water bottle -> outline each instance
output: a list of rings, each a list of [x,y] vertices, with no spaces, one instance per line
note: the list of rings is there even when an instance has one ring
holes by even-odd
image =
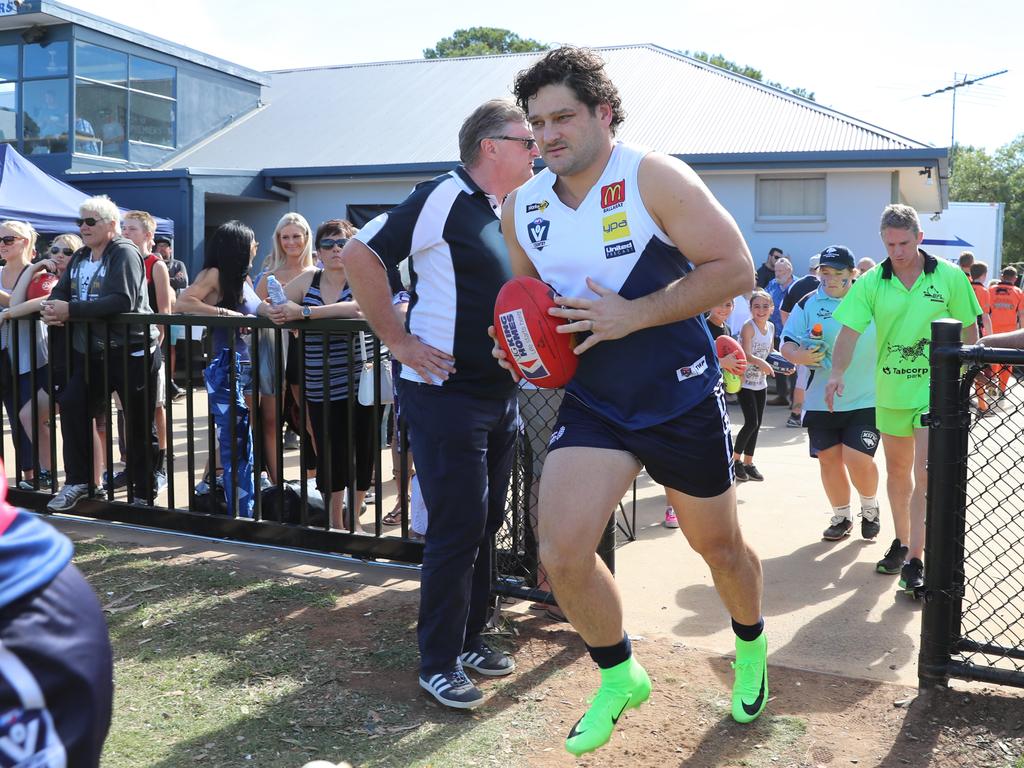
[[[811,367],[830,367],[827,361],[830,356],[828,353],[827,346],[823,338],[823,328],[821,323],[816,323],[812,328],[808,336],[808,348],[816,351],[825,350],[827,355],[816,365]]]
[[[275,307],[287,303],[287,299],[283,287],[276,277],[272,274],[267,277],[267,287],[269,300]]]

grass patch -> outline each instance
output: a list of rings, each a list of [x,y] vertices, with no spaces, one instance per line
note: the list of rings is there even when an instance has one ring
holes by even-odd
[[[387,595],[371,587],[339,593],[315,582],[255,575],[235,569],[230,563],[178,561],[162,553],[144,553],[92,539],[77,544],[76,562],[98,593],[105,608],[115,652],[116,711],[104,755],[103,768],[178,767],[185,765],[296,767],[315,757],[367,766],[466,765],[504,755],[511,759],[529,743],[522,725],[542,718],[530,705],[488,711],[487,717],[448,712],[429,703],[416,686],[415,595]]]

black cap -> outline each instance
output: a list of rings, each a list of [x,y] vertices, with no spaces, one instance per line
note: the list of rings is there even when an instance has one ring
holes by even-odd
[[[852,252],[846,247],[841,245],[827,247],[820,254],[819,267],[828,267],[836,269],[845,269],[852,270],[855,266],[855,258]]]
[[[165,235],[157,235],[154,239],[154,245],[162,243],[165,243],[169,245],[173,245],[173,241],[169,236]]]

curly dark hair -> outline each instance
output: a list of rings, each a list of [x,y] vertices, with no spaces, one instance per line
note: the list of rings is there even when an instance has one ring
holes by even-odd
[[[519,72],[515,80],[513,90],[517,102],[524,112],[529,113],[528,102],[542,87],[550,85],[566,85],[573,91],[577,99],[588,107],[592,115],[599,104],[609,104],[612,113],[611,128],[613,135],[625,117],[618,90],[606,74],[604,61],[590,49],[564,46],[552,50],[530,68]]]

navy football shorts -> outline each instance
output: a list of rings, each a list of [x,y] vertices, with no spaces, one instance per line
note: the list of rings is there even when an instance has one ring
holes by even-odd
[[[724,395],[720,385],[710,396],[684,414],[661,424],[638,430],[629,430],[605,419],[570,394],[566,394],[560,409],[548,448],[548,452],[569,447],[603,448],[628,452],[640,462],[655,482],[694,497],[711,498],[723,494],[733,484],[732,441]]]
[[[69,564],[48,585],[0,609],[0,768],[12,766],[96,768],[110,723],[112,703],[112,654],[105,621],[96,596],[77,569]]]
[[[808,431],[810,456],[815,459],[820,452],[840,444],[873,457],[880,441],[880,434],[875,425],[875,408],[866,408],[843,412],[807,411],[804,415],[802,424]]]

